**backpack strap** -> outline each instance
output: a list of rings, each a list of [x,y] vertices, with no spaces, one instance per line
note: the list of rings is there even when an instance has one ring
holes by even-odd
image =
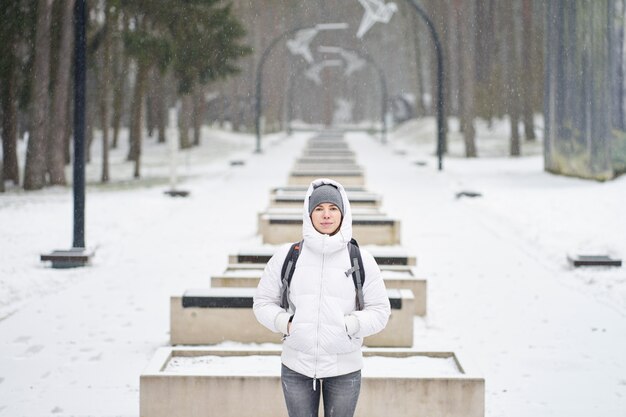
[[[281,307],[288,311],[289,309],[289,287],[295,268],[296,263],[299,256],[303,241],[293,243],[284,261],[281,272]]]
[[[352,275],[353,280],[356,292],[356,309],[360,311],[364,309],[364,303],[363,286],[365,279],[365,273],[361,253],[357,242],[354,238],[347,244],[352,267],[346,272],[346,276]]]

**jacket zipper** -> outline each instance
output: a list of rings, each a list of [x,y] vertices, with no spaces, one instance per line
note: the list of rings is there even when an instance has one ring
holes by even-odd
[[[323,240],[322,253],[322,262],[320,282],[320,288],[318,304],[317,328],[316,341],[315,358],[315,362],[313,382],[313,390],[316,391],[316,382],[317,366],[318,362],[319,342],[320,319],[321,309],[322,296],[323,282],[324,273],[325,255],[325,246],[326,240],[325,236]]]

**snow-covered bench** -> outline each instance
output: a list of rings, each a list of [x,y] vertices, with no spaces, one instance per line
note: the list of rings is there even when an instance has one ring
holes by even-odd
[[[272,194],[291,193],[300,193],[304,196],[308,188],[309,183],[305,185],[291,185],[276,187],[272,188],[270,192]],[[350,186],[344,185],[344,189],[345,189],[350,199],[351,192],[367,192],[364,186]]]
[[[289,177],[288,182],[289,185],[304,185],[308,186],[313,180],[320,178],[328,178],[333,179],[346,186],[363,186],[365,183],[363,171],[362,169],[326,169],[322,170],[308,169],[292,170]]]
[[[407,289],[411,290],[414,296],[414,314],[420,316],[426,315],[427,309],[427,280],[424,275],[416,267],[410,266],[382,266],[382,276],[388,289]],[[257,286],[263,271],[264,264],[256,264],[259,267],[254,269],[248,267],[255,264],[232,264],[221,274],[211,276],[211,288],[233,287],[237,287],[241,288]]]
[[[352,157],[348,157],[332,155],[329,155],[325,157],[301,157],[294,162],[297,164],[317,164],[321,163],[324,164],[328,163],[339,164],[352,164],[356,163],[356,159]]]
[[[145,417],[196,417],[203,416],[236,417],[274,417],[287,415],[280,380],[280,350],[271,348],[235,347],[228,349],[217,347],[159,348],[140,376],[140,416]],[[462,352],[455,351],[423,352],[410,349],[381,349],[365,348],[361,391],[355,415],[359,417],[421,417],[426,416],[449,417],[485,417],[485,379]]]
[[[402,246],[370,246],[362,244],[372,255],[381,268],[387,265],[408,266],[414,266],[417,264],[416,257],[409,254]],[[277,245],[263,245],[265,246],[254,247],[240,250],[236,253],[229,255],[229,264],[262,264],[261,269],[267,263],[278,247]],[[301,237],[293,242],[301,240]]]
[[[378,215],[356,216],[352,219],[353,236],[361,245],[396,245],[401,243],[400,229],[400,220]],[[263,244],[276,244],[300,241],[302,234],[302,214],[264,214],[259,217],[259,233],[262,237]]]
[[[170,300],[170,339],[172,345],[207,345],[230,341],[246,343],[279,343],[281,336],[268,330],[258,323],[252,311],[254,288],[207,288],[209,289],[188,290],[182,295],[172,296]],[[400,347],[410,347],[413,343],[413,328],[414,298],[411,290],[395,290],[391,289],[387,291],[393,309],[387,327],[377,335],[365,338],[364,343],[369,346]]]
[[[302,209],[304,201],[305,192],[284,192],[280,193],[277,193],[270,196],[270,207],[285,207]],[[381,204],[381,199],[380,194],[360,192],[349,192],[348,197],[353,208],[369,207],[374,208],[380,208]]]

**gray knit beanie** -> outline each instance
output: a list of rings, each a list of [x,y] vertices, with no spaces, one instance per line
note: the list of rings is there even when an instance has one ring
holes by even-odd
[[[309,214],[310,216],[314,208],[323,203],[331,203],[337,206],[341,212],[343,217],[344,211],[343,200],[340,192],[335,186],[328,184],[324,184],[314,189],[312,193],[309,198]]]

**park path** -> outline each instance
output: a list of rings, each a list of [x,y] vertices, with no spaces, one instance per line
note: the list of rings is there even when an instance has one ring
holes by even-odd
[[[139,416],[139,375],[157,348],[168,344],[168,296],[187,288],[208,285],[210,274],[223,271],[228,254],[244,246],[258,244],[256,214],[267,207],[269,188],[284,184],[292,164],[305,142],[301,138],[276,141],[260,155],[245,155],[246,165],[218,170],[214,174],[185,184],[192,194],[190,200],[166,199],[158,187],[141,190],[94,193],[88,196],[87,242],[99,247],[92,267],[70,271],[53,271],[33,261],[28,273],[51,277],[59,289],[27,300],[20,310],[0,322],[0,417],[87,416],[94,417]],[[416,348],[421,349],[460,349],[469,353],[486,378],[486,414],[490,417],[596,416],[619,417],[626,415],[626,317],[574,286],[566,285],[567,272],[544,258],[540,250],[515,233],[515,228],[468,200],[454,198],[455,193],[466,187],[482,187],[481,176],[470,176],[466,161],[447,159],[444,173],[436,172],[432,157],[424,156],[430,165],[418,168],[409,157],[394,153],[393,146],[382,146],[364,134],[348,134],[348,139],[365,171],[369,191],[383,194],[383,211],[402,220],[402,244],[409,253],[417,255],[419,266],[429,277],[429,313],[426,319],[416,318]],[[33,222],[31,230],[47,230],[50,219],[68,217],[69,202],[55,197],[45,203],[45,216],[39,216],[42,202],[25,203],[13,220]],[[18,244],[14,257],[34,258],[33,248]],[[43,237],[35,251],[59,248]],[[54,234],[62,233],[55,225]]]
[[[514,225],[494,216],[467,198],[455,199],[455,193],[464,190],[481,190],[487,188],[491,178],[503,174],[497,171],[481,176],[472,171],[471,160],[445,159],[443,172],[437,172],[434,157],[424,156],[427,166],[417,166],[410,157],[396,153],[390,145],[383,146],[354,133],[348,136],[351,147],[357,151],[357,158],[367,169],[367,182],[370,189],[383,195],[383,211],[402,220],[402,241],[407,250],[418,255],[418,265],[429,279],[429,312],[426,320],[416,319],[416,347],[421,349],[456,348],[469,353],[486,378],[486,416],[491,417],[596,416],[617,417],[626,415],[626,317],[575,285],[569,285],[571,271],[553,263],[535,245],[516,234]],[[504,189],[490,188],[491,193],[504,193]],[[483,198],[495,197],[488,192]]]
[[[169,345],[169,296],[189,288],[208,287],[210,274],[221,272],[226,266],[228,255],[244,244],[258,243],[256,214],[266,208],[270,188],[284,183],[294,158],[305,143],[297,137],[266,143],[262,154],[242,153],[246,165],[230,167],[227,162],[208,176],[181,184],[179,188],[191,191],[189,199],[170,198],[163,195],[164,187],[108,192],[87,193],[86,240],[88,245],[98,246],[91,267],[70,270],[53,270],[37,262],[38,251],[63,248],[47,246],[50,219],[66,219],[71,211],[70,199],[40,196],[11,213],[14,222],[29,222],[28,229],[39,230],[43,240],[20,246],[11,256],[29,260],[28,273],[53,279],[57,286],[26,300],[17,312],[0,321],[0,417],[127,417],[139,415],[139,376],[158,347]],[[63,238],[68,235],[52,227]],[[45,216],[39,215],[45,207]]]

